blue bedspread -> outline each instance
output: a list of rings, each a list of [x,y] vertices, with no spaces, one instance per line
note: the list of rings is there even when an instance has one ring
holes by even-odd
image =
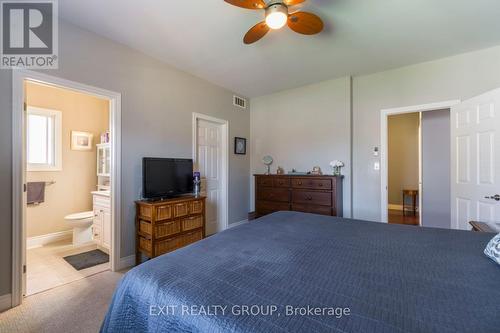
[[[500,267],[483,255],[484,248],[493,235],[489,234],[382,224],[292,212],[279,212],[223,232],[187,247],[149,261],[129,271],[119,284],[102,327],[102,332],[438,332],[500,332]]]

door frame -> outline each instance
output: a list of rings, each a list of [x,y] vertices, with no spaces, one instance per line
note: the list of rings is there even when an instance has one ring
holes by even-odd
[[[197,128],[198,120],[203,120],[216,123],[222,126],[222,182],[221,186],[222,192],[222,204],[223,206],[221,210],[222,224],[223,230],[227,229],[229,224],[228,220],[229,212],[228,196],[229,190],[228,191],[229,183],[229,122],[226,120],[217,118],[199,113],[192,113],[192,140],[193,144],[192,149],[192,153],[194,165],[197,165],[197,149],[198,141]]]
[[[461,100],[450,100],[446,101],[420,105],[386,109],[382,109],[381,112],[380,130],[381,136],[380,163],[380,175],[381,181],[380,185],[381,203],[381,216],[380,221],[383,223],[388,223],[388,117],[392,115],[411,113],[419,113],[428,111],[432,111],[444,109],[450,109],[461,102]],[[421,181],[422,177],[421,156],[422,152],[419,145],[419,208],[420,212],[419,217],[421,226],[422,210],[422,186]],[[420,134],[421,128],[419,129],[419,142],[422,138]]]
[[[121,246],[121,120],[121,94],[111,91],[33,71],[22,69],[13,69],[12,74],[12,127],[13,131],[12,138],[12,208],[13,212],[12,221],[12,283],[11,306],[14,307],[21,304],[23,299],[24,276],[23,271],[26,255],[26,205],[23,187],[26,181],[25,117],[24,107],[25,99],[25,81],[29,81],[70,90],[109,100],[109,123],[112,153],[111,160],[111,207],[112,221],[110,266],[112,271],[120,270]]]

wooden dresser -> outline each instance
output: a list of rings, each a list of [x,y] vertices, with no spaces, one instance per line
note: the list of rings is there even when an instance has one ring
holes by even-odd
[[[264,175],[255,175],[255,215],[258,217],[278,211],[296,211],[342,217],[343,211],[342,184],[343,176],[318,176]]]
[[[140,264],[141,253],[150,258],[153,258],[185,246],[205,238],[205,197],[186,196],[178,198],[154,202],[148,201],[136,201],[136,264]]]

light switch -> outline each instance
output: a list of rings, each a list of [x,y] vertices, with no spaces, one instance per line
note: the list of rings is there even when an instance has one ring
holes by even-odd
[[[375,162],[374,165],[374,170],[378,170],[376,171],[380,170],[380,162]]]
[[[373,154],[376,158],[377,157],[379,156],[379,149],[378,147],[374,147]]]

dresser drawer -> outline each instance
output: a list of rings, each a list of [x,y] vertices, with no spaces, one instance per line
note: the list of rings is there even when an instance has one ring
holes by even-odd
[[[257,177],[257,185],[263,187],[272,187],[273,185],[273,178],[271,177]]]
[[[169,222],[155,225],[156,230],[155,235],[155,239],[157,239],[173,235],[180,233],[181,229],[180,225],[181,225],[180,221],[178,220],[177,220]]]
[[[161,220],[165,220],[170,219],[173,217],[172,210],[172,206],[170,205],[164,205],[156,207],[156,219],[157,221]]]
[[[332,181],[329,179],[324,179],[304,178],[296,178],[292,179],[292,187],[295,188],[313,189],[324,190],[331,190],[332,188]]]
[[[145,217],[151,219],[152,217],[153,207],[151,206],[142,206],[138,205],[137,207],[138,213],[137,215],[143,217]]]
[[[290,194],[288,189],[272,188],[262,188],[258,191],[257,195],[257,199],[260,200],[268,201],[287,202],[290,200]]]
[[[181,247],[182,245],[182,240],[180,236],[156,242],[155,245],[155,256],[158,256],[175,250]]]
[[[273,181],[273,186],[279,188],[286,188],[290,187],[290,179],[288,178],[283,178],[279,177],[281,178],[274,178]]]
[[[287,203],[274,202],[258,201],[256,204],[256,210],[259,215],[263,215],[268,214],[275,212],[282,211],[289,211],[291,206]]]
[[[192,201],[190,205],[190,214],[201,214],[203,211],[203,201],[201,200],[194,200],[196,201]]]
[[[183,203],[178,203],[173,205],[173,216],[174,218],[181,217],[189,215],[189,209],[190,203],[186,202],[181,202]]]
[[[332,216],[332,208],[327,206],[312,205],[302,204],[293,204],[292,206],[292,210],[295,211],[309,213],[316,214]]]
[[[195,229],[203,227],[203,217],[200,215],[196,216],[192,216],[188,218],[185,218],[181,220],[182,231],[186,231]]]
[[[191,232],[185,234],[180,237],[181,246],[185,246],[191,244],[195,242],[203,239],[203,232],[200,230]]]
[[[314,203],[315,205],[332,206],[332,193],[330,192],[303,191],[300,190],[293,190],[292,193],[292,202],[302,204],[309,204]]]

